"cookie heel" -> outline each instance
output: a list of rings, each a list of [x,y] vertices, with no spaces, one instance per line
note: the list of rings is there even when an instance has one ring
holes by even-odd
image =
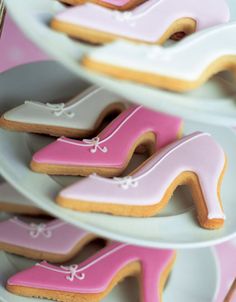
[[[141,291],[140,295],[142,299],[140,300],[143,302],[161,302],[162,300],[162,293],[164,289],[166,283],[170,274],[176,259],[176,253],[175,251],[169,259],[168,262],[163,270],[162,270],[161,274],[159,273],[158,272],[159,268],[159,264],[155,266],[154,264],[153,266],[153,258],[152,261],[148,260],[142,262],[142,273],[140,281],[140,291]],[[158,263],[158,259],[156,259],[157,261]]]
[[[223,227],[225,219],[225,214],[224,216],[223,210],[220,193],[221,189],[222,180],[226,170],[227,164],[226,158],[223,168],[219,169],[215,162],[212,161],[212,169],[210,169],[206,172],[202,166],[203,172],[196,177],[196,175],[191,177],[193,178],[189,182],[191,186],[193,198],[196,202],[197,213],[197,217],[200,225],[204,228],[209,229],[217,229]]]

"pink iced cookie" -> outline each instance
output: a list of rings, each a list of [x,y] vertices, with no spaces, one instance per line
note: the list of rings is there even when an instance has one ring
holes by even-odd
[[[141,293],[141,300],[144,302],[161,302],[162,291],[164,284],[173,265],[175,258],[175,251],[140,247],[119,243],[114,243],[79,265],[63,266],[54,266],[44,262],[40,263],[33,267],[17,274],[9,279],[7,285],[7,289],[12,293],[25,296],[35,296],[49,299],[56,300],[60,297],[60,301],[66,302],[79,301],[99,301],[109,293],[118,282],[128,276],[141,276],[141,282],[142,286]]]
[[[114,120],[96,137],[92,139],[85,139],[81,141],[63,137],[45,147],[34,154],[31,164],[33,171],[50,174],[79,175],[86,176],[92,173],[97,173],[104,176],[115,176],[119,175],[124,171],[132,157],[133,154],[136,149],[145,146],[151,155],[158,149],[174,141],[179,137],[182,127],[182,119],[162,113],[157,112],[143,107],[134,105],[122,113]]]
[[[219,144],[207,133],[196,132],[181,139],[167,146],[155,154],[145,162],[135,171],[131,175],[124,177],[109,179],[96,175],[92,175],[79,181],[60,192],[57,198],[57,203],[64,207],[80,211],[110,213],[115,215],[141,217],[147,217],[154,216],[166,206],[175,189],[179,185],[187,185],[192,188],[192,193],[197,209],[197,215],[199,223],[202,227],[210,229],[216,229],[223,226],[225,217],[220,198],[221,183],[225,169],[225,155],[223,150]]]
[[[203,1],[189,0],[150,0],[129,11],[123,12],[114,11],[91,3],[86,3],[82,5],[67,9],[54,17],[51,23],[52,28],[68,34],[74,37],[79,38],[94,43],[104,43],[114,41],[115,39],[122,38],[141,42],[162,44],[175,33],[184,32],[187,34],[229,21],[229,8],[225,0],[207,0]],[[107,0],[111,2],[114,0]]]
[[[96,238],[97,236],[87,232],[77,227],[71,225],[58,219],[55,219],[47,223],[43,223],[37,224],[33,223],[27,224],[16,217],[5,221],[0,222],[0,250],[2,250],[19,255],[35,259],[47,260],[51,262],[63,262],[74,257],[86,244]]]

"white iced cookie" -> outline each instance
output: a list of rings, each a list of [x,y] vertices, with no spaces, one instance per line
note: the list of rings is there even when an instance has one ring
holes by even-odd
[[[176,44],[166,48],[142,44],[136,44],[125,41],[120,41],[97,48],[87,54],[83,60],[83,64],[88,68],[98,72],[104,73],[121,79],[134,81],[174,91],[186,91],[194,89],[201,85],[212,76],[217,73],[224,70],[235,70],[236,64],[236,41],[235,37],[236,27],[236,23],[228,23],[230,24],[218,26],[196,33]]]
[[[21,105],[7,112],[1,117],[0,122],[1,127],[11,130],[18,131],[36,133],[47,134],[55,136],[64,136],[81,138],[93,135],[101,126],[106,117],[114,113],[119,114],[127,105],[125,102],[121,101],[119,96],[104,89],[93,86],[66,103],[62,103],[56,104],[26,101]]]

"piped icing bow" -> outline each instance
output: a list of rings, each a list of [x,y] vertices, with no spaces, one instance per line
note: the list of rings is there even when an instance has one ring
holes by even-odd
[[[8,221],[10,221],[16,224],[20,227],[26,229],[29,233],[30,237],[34,238],[34,239],[39,237],[41,235],[48,239],[52,237],[53,231],[54,230],[66,224],[65,222],[61,221],[53,225],[50,225],[42,223],[37,224],[33,223],[27,224],[21,221],[16,217],[13,218]]]
[[[103,142],[101,142],[99,137],[95,137],[91,139],[83,139],[83,141],[84,143],[90,145],[88,146],[92,146],[92,148],[90,150],[91,153],[96,153],[98,149],[99,150],[104,153],[105,153],[109,150],[108,149],[106,146],[102,147],[99,145]]]
[[[68,266],[60,266],[60,268],[52,267],[48,266],[46,261],[41,263],[37,263],[36,266],[38,266],[55,272],[65,274],[67,280],[73,282],[74,280],[75,279],[80,280],[84,280],[85,278],[85,274],[80,272],[79,266],[75,264]]]
[[[29,226],[29,232],[31,237],[36,238],[41,234],[47,238],[50,238],[52,235],[52,231],[48,229],[47,230],[47,225],[42,223],[38,224],[31,223]]]
[[[66,116],[70,118],[73,118],[75,114],[73,113],[75,112],[67,111],[67,107],[66,107],[65,103],[54,104],[48,103],[45,104],[37,102],[29,101],[28,100],[24,102],[26,103],[24,104],[29,104],[46,108],[47,109],[51,110],[54,115],[58,117],[62,115]]]
[[[131,177],[133,176],[127,176],[125,177],[115,177],[113,178],[118,184],[120,186],[124,189],[128,189],[128,188],[132,187],[134,188],[138,186],[138,181],[134,178]]]

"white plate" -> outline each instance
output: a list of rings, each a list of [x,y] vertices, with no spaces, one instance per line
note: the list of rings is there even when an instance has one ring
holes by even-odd
[[[2,202],[7,203],[12,205],[12,206],[16,205],[23,206],[34,206],[34,204],[29,200],[28,200],[23,196],[13,187],[9,184],[5,182],[1,183],[0,184],[0,205],[1,203]]]
[[[79,62],[84,53],[92,47],[86,44],[77,42],[65,36],[50,29],[48,25],[49,20],[58,12],[64,9],[63,5],[56,1],[50,0],[5,0],[8,10],[25,34],[35,42],[39,46],[62,63],[68,68],[80,77],[105,87],[135,102],[138,102],[159,110],[164,111],[197,121],[212,123],[217,124],[231,125],[236,125],[236,85],[228,81],[226,76],[217,76],[199,89],[191,93],[183,94],[177,94],[123,81],[117,80],[102,76],[86,71],[80,66]],[[228,0],[231,10],[232,20],[236,20],[236,11],[235,0]]]
[[[166,285],[163,296],[163,302],[167,301],[184,302],[182,301],[200,302],[213,302],[218,291],[219,279],[219,273],[215,255],[211,249],[203,249],[190,251],[186,250],[177,252],[177,260]],[[33,299],[16,296],[11,294],[5,289],[5,285],[8,278],[18,272],[32,266],[36,262],[0,251],[0,302],[39,302],[43,300]],[[133,302],[139,302],[139,296],[138,283],[134,278],[129,278],[124,282],[123,282],[113,289],[113,290],[102,302],[122,302],[126,301]],[[86,259],[98,249],[98,246],[90,244],[70,263],[79,263]],[[0,215],[0,220],[5,220],[5,215]]]
[[[13,186],[47,212],[104,237],[112,238],[119,241],[123,241],[146,246],[177,248],[190,248],[207,246],[227,240],[236,235],[235,203],[236,189],[235,183],[236,175],[236,134],[230,129],[198,123],[186,122],[184,130],[186,134],[198,130],[209,132],[222,144],[228,156],[229,168],[223,182],[222,195],[223,203],[227,218],[224,229],[211,231],[200,228],[195,219],[195,212],[192,206],[192,201],[187,191],[183,189],[178,191],[174,196],[168,206],[158,217],[146,218],[137,218],[121,217],[102,214],[76,212],[59,207],[54,202],[55,195],[65,186],[79,179],[72,177],[52,177],[32,172],[28,167],[33,153],[40,147],[50,142],[52,138],[36,135],[11,132],[0,130],[0,172]],[[28,64],[2,74],[0,84],[0,113],[7,108],[11,108],[21,103],[26,98],[48,101],[60,97],[66,97],[70,93],[74,93],[86,86],[85,83],[79,82],[77,78],[54,62]]]

